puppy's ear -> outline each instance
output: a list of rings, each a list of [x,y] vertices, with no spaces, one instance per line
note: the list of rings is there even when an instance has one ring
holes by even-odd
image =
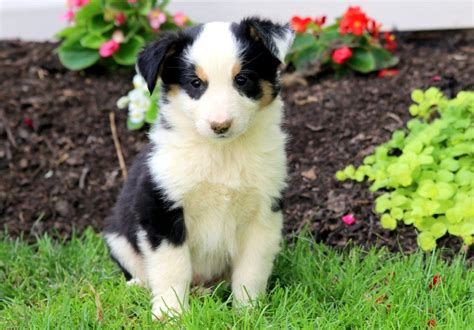
[[[269,20],[263,19],[256,17],[249,17],[243,19],[240,24],[246,32],[247,36],[256,41],[261,41],[264,45],[272,54],[275,57],[282,63],[284,63],[284,59],[294,40],[294,31],[290,28],[289,24],[284,25],[276,24]]]
[[[178,39],[178,35],[173,33],[162,34],[160,39],[146,46],[144,50],[142,50],[138,57],[136,68],[139,74],[142,75],[147,83],[148,89],[152,94],[162,70],[162,66],[167,57],[173,53],[174,46]]]

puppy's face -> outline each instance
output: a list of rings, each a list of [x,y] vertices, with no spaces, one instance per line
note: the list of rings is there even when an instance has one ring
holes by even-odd
[[[278,78],[278,68],[282,62],[293,39],[293,32],[286,26],[281,26],[265,20],[250,18],[238,23],[210,23],[194,27],[177,34],[166,35],[157,42],[147,47],[140,55],[137,68],[147,81],[150,91],[154,88],[158,78],[161,78],[163,102],[169,103],[173,111],[182,111],[193,124],[199,134],[214,139],[223,139],[237,136],[246,131],[257,111],[265,111],[265,107],[272,103],[279,91]]]

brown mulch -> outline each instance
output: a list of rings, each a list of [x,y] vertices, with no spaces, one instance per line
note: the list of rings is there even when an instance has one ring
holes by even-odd
[[[127,166],[146,142],[145,132],[129,132],[125,126],[126,112],[116,110],[115,101],[130,89],[132,73],[124,71],[109,72],[103,69],[74,72],[66,71],[58,61],[52,43],[36,43],[16,41],[0,41],[0,224],[12,235],[30,237],[47,232],[60,236],[69,236],[74,229],[82,232],[88,225],[100,230],[123,182],[111,132],[109,113],[115,110],[117,128]],[[474,90],[474,30],[462,31],[407,33],[399,36],[400,74],[391,78],[379,78],[374,74],[366,76],[353,75],[337,81],[330,73],[303,80],[285,77],[283,96],[287,104],[285,128],[291,137],[288,144],[289,186],[285,196],[285,230],[290,237],[309,227],[317,240],[333,246],[342,247],[350,241],[361,246],[387,246],[390,250],[410,252],[416,249],[416,233],[413,227],[400,226],[393,232],[382,229],[373,210],[373,196],[364,184],[335,181],[333,173],[349,164],[357,164],[379,144],[387,140],[395,129],[402,127],[409,118],[410,93],[415,88],[440,87],[449,97],[461,90]],[[461,249],[460,241],[452,236],[440,240],[441,245],[455,251]],[[358,220],[353,226],[344,225],[340,216],[352,212]]]

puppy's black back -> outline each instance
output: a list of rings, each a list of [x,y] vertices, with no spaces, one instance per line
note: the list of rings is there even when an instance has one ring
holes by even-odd
[[[152,146],[150,143],[136,158],[129,172],[129,176],[120,194],[111,216],[106,219],[106,226],[104,230],[105,234],[110,234],[114,233],[126,237],[137,252],[140,252],[137,235],[138,231],[142,230],[146,233],[146,237],[153,248],[157,248],[163,239],[168,240],[171,244],[179,245],[183,243],[185,239],[185,230],[183,212],[182,208],[178,207],[173,207],[173,201],[169,200],[164,192],[158,188],[156,183],[152,180],[147,163],[150,154],[152,150]]]

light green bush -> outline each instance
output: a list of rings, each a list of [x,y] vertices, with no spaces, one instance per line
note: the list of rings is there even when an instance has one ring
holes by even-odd
[[[412,98],[415,103],[409,109],[414,118],[408,122],[406,129],[394,132],[390,141],[377,147],[374,153],[365,158],[362,165],[356,169],[352,164],[336,174],[336,179],[341,180],[351,179],[360,182],[367,180],[372,182],[371,191],[385,190],[376,200],[375,211],[381,214],[381,225],[388,229],[395,229],[399,220],[408,225],[414,225],[419,232],[418,243],[423,250],[432,250],[436,245],[436,240],[448,233],[462,238],[466,245],[473,244],[474,223],[474,92],[460,92],[455,99],[449,100],[436,88],[431,88],[424,92],[417,90],[413,91]]]

